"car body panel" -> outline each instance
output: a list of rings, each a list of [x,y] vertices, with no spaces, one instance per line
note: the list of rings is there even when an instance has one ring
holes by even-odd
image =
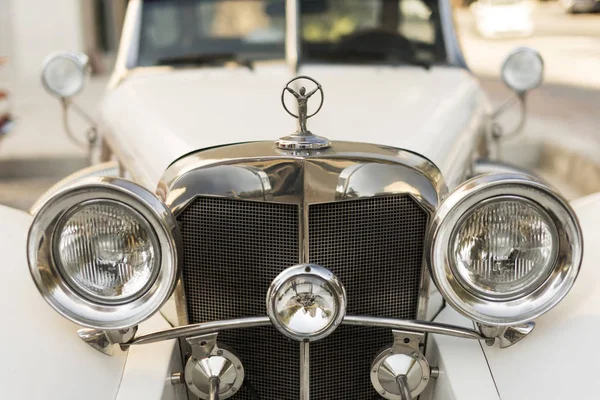
[[[130,400],[134,399],[155,400],[187,400],[186,386],[181,384],[173,385],[169,379],[172,373],[182,372],[182,365],[180,348],[177,339],[140,346],[131,346],[128,350],[127,360],[116,400]],[[168,329],[172,326],[158,313],[141,325],[137,335]]]
[[[3,327],[0,331],[0,341],[3,345],[2,358],[0,365],[1,386],[0,399],[80,399],[84,393],[89,400],[103,400],[115,398],[124,368],[127,354],[119,351],[113,357],[108,357],[89,346],[78,337],[77,332],[79,327],[63,318],[47,305],[37,290],[29,273],[26,256],[26,246],[27,234],[32,218],[29,214],[0,205],[0,251],[2,255],[3,278],[0,283],[0,302],[3,306]]]
[[[106,96],[100,110],[100,132],[138,183],[154,189],[166,168],[179,157],[200,149],[247,141],[273,140],[296,131],[296,123],[282,108],[280,101],[283,84],[296,75],[310,75],[321,83],[325,91],[325,103],[319,115],[309,121],[309,130],[330,139],[372,143],[408,149],[428,157],[441,168],[450,189],[461,182],[471,161],[474,145],[484,128],[489,114],[485,98],[477,82],[468,71],[455,67],[434,67],[428,70],[420,67],[305,65],[296,74],[283,63],[258,65],[253,72],[245,68],[208,68],[160,71],[132,75]]]
[[[115,345],[112,357],[108,356],[94,349],[79,338],[77,331],[80,327],[63,318],[47,305],[37,290],[30,276],[25,253],[27,234],[33,217],[25,212],[0,205],[0,250],[4,275],[0,285],[0,303],[4,305],[3,314],[5,323],[0,331],[0,340],[3,344],[2,359],[0,366],[1,386],[0,399],[33,399],[72,400],[84,398],[88,400],[105,400],[109,399],[128,400],[136,399],[153,400],[182,400],[188,398],[183,385],[173,386],[167,380],[171,373],[181,371],[180,349],[176,340],[135,347],[123,352]],[[139,333],[145,333],[170,328],[170,324],[158,313],[139,326]]]
[[[419,399],[426,400],[495,400],[500,399],[488,367],[482,347],[483,343],[473,340],[466,340],[458,338],[440,335],[428,335],[426,355],[430,365],[439,368],[439,377],[431,382]],[[473,322],[449,307],[445,307],[435,318],[435,322],[444,323],[473,329]]]
[[[597,389],[597,335],[600,330],[600,291],[597,286],[600,281],[600,269],[597,264],[600,257],[600,248],[597,244],[600,240],[600,233],[597,228],[600,224],[600,192],[574,201],[572,205],[579,217],[582,227],[584,239],[587,244],[579,277],[570,293],[557,307],[536,320],[536,327],[530,335],[515,345],[504,349],[496,347],[483,347],[502,399],[525,400],[571,398],[582,400],[598,398]]]

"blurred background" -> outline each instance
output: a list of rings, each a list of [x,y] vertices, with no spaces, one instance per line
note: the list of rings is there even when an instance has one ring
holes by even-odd
[[[524,1],[513,0],[452,0],[458,33],[469,67],[479,79],[494,104],[499,104],[512,93],[500,80],[500,67],[508,52],[517,46],[529,46],[538,50],[544,58],[546,70],[544,84],[529,95],[527,124],[523,135],[504,143],[502,151],[506,158],[525,166],[543,170],[544,175],[570,198],[600,190],[600,17],[597,0]],[[86,152],[69,141],[63,130],[60,103],[44,91],[40,81],[41,64],[49,53],[60,50],[82,51],[89,54],[94,76],[77,99],[81,107],[93,111],[102,95],[115,59],[128,0],[0,0],[0,115],[10,102],[15,127],[4,137],[0,132],[0,203],[26,209],[51,185],[69,173],[86,165]],[[73,118],[73,129],[84,133],[87,123]],[[517,109],[505,116],[508,124],[517,118]]]

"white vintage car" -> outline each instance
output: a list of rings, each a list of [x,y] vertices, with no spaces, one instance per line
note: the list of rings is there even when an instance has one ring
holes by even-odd
[[[3,263],[0,299],[8,313],[0,337],[3,344],[0,395],[2,399],[170,400],[193,399],[410,399],[596,399],[597,332],[600,328],[599,256],[600,195],[568,203],[552,187],[532,175],[493,159],[493,144],[503,134],[484,94],[465,64],[454,31],[450,5],[446,0],[178,1],[131,0],[116,68],[88,137],[95,164],[57,184],[27,213],[0,207],[0,241]],[[68,111],[85,81],[86,56],[63,52],[47,59],[42,80]],[[542,83],[543,63],[536,51],[520,48],[508,56],[501,73],[522,105],[527,91]],[[583,258],[583,236],[591,245]]]

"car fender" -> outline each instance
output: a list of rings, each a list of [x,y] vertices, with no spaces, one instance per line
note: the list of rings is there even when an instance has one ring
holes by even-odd
[[[0,282],[0,302],[3,306],[3,324],[0,330],[0,342],[3,346],[0,370],[0,399],[80,399],[85,394],[86,399],[103,400],[115,398],[126,360],[126,352],[119,352],[110,358],[87,345],[77,335],[78,326],[61,317],[46,304],[31,279],[26,258],[26,245],[28,229],[33,218],[24,212],[0,205],[0,251],[2,255],[2,278]]]
[[[128,400],[138,399],[151,400],[173,400],[187,398],[184,385],[171,386],[168,379],[172,372],[181,371],[181,361],[178,343],[174,340],[132,347],[127,351],[121,351],[116,345],[112,356],[108,356],[94,349],[79,338],[77,332],[81,327],[70,322],[51,309],[39,293],[30,275],[26,255],[27,233],[33,218],[25,212],[0,205],[0,250],[1,258],[0,300],[3,322],[0,331],[1,354],[0,371],[0,400],[25,399],[72,400],[105,400],[109,399]],[[169,328],[167,321],[158,313],[138,327],[141,334]]]
[[[598,264],[600,259],[600,192],[571,202],[581,224],[585,243],[583,260],[580,272],[573,289],[557,307],[536,320],[536,327],[525,339],[506,349],[484,346],[484,351],[499,393],[502,399],[521,400],[572,398],[580,400],[597,399],[597,361],[600,356],[597,336],[600,331],[600,269]]]
[[[426,354],[431,365],[439,368],[439,377],[429,386],[421,397],[425,400],[495,400],[499,399],[522,400],[569,398],[584,400],[597,398],[595,362],[600,356],[597,344],[597,334],[600,330],[600,269],[598,265],[600,258],[600,229],[600,192],[571,202],[581,224],[586,245],[580,274],[572,290],[558,306],[536,320],[536,327],[527,337],[510,347],[488,346],[482,342],[439,335],[429,335]],[[474,323],[447,306],[435,319],[435,321],[474,329]]]

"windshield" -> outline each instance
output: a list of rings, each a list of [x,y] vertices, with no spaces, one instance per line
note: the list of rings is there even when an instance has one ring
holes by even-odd
[[[165,65],[227,59],[246,60],[284,59],[285,55],[285,12],[269,13],[270,9],[281,1],[255,0],[144,0],[142,10],[142,22],[137,66]]]
[[[250,66],[253,61],[284,59],[286,26],[285,0],[145,0],[142,7],[141,30],[137,61],[128,67],[141,66],[217,63],[233,61]],[[427,65],[445,61],[446,57],[438,11],[437,0],[301,0],[299,22],[300,60],[305,61],[344,63],[413,63]]]
[[[422,62],[426,63],[443,62],[446,58],[436,0],[306,0],[301,3],[306,7],[312,6],[316,11],[318,2],[327,6],[321,8],[321,12],[307,12],[301,16],[303,60],[371,62]]]

